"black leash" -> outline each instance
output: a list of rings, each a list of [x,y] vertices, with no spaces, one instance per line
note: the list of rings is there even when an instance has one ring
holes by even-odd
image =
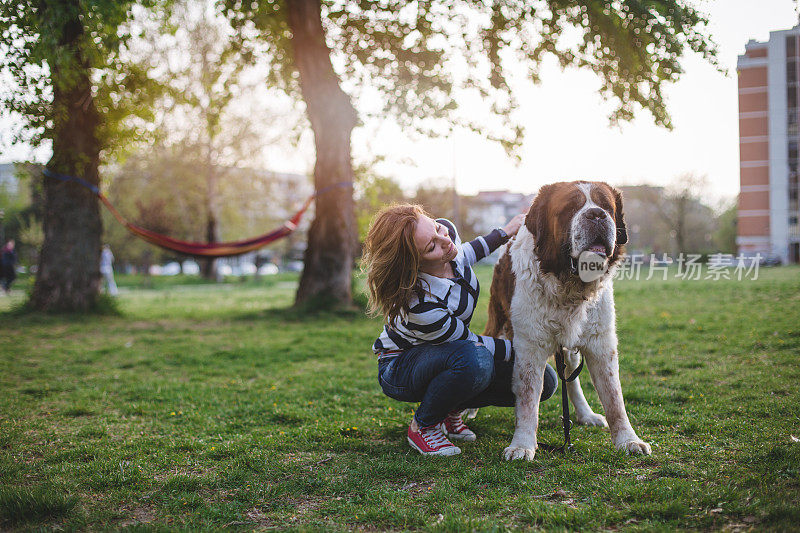
[[[572,426],[569,410],[569,402],[566,384],[575,380],[578,376],[583,368],[584,360],[582,354],[580,357],[580,362],[578,366],[569,376],[565,377],[566,373],[566,367],[563,347],[559,346],[555,355],[556,369],[558,375],[561,381],[562,399],[562,418],[564,434],[564,443],[560,446],[556,446],[543,443],[538,443],[538,448],[546,451],[564,453],[573,449],[570,437],[570,430]]]

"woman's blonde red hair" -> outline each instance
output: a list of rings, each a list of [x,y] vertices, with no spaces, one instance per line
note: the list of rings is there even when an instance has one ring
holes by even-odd
[[[400,204],[384,208],[373,218],[366,238],[363,259],[363,267],[367,273],[367,285],[369,293],[369,313],[376,315],[382,314],[388,324],[393,324],[400,315],[408,312],[410,299],[414,293],[421,294],[422,290],[419,273],[420,255],[414,240],[414,236],[419,218],[428,215],[420,205]]]

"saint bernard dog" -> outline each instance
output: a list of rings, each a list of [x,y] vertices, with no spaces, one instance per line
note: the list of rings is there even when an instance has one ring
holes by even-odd
[[[578,424],[609,427],[613,444],[618,449],[634,454],[651,454],[650,445],[639,438],[629,422],[620,385],[612,278],[627,241],[621,193],[605,183],[578,181],[556,183],[542,187],[529,210],[525,222],[496,265],[492,282],[486,335],[512,339],[516,355],[512,385],[515,396],[516,427],[511,443],[503,452],[507,460],[523,459],[532,460],[536,452],[539,404],[546,362],[561,345],[565,350],[565,360],[568,372],[577,367],[581,352],[605,412],[605,417],[593,412],[584,397],[578,378],[567,384],[568,396],[575,409],[575,418]],[[595,279],[585,282],[579,272],[579,263],[586,251],[604,266]]]

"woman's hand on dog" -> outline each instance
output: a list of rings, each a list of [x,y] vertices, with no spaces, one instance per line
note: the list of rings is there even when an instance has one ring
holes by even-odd
[[[509,221],[503,229],[503,230],[509,237],[513,237],[518,231],[522,224],[524,223],[526,214],[522,213],[517,215]]]

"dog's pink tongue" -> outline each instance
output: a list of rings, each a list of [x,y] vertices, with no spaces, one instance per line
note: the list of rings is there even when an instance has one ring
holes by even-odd
[[[605,246],[600,244],[595,244],[590,247],[589,250],[596,253],[600,253],[605,254],[606,250],[605,251]]]

